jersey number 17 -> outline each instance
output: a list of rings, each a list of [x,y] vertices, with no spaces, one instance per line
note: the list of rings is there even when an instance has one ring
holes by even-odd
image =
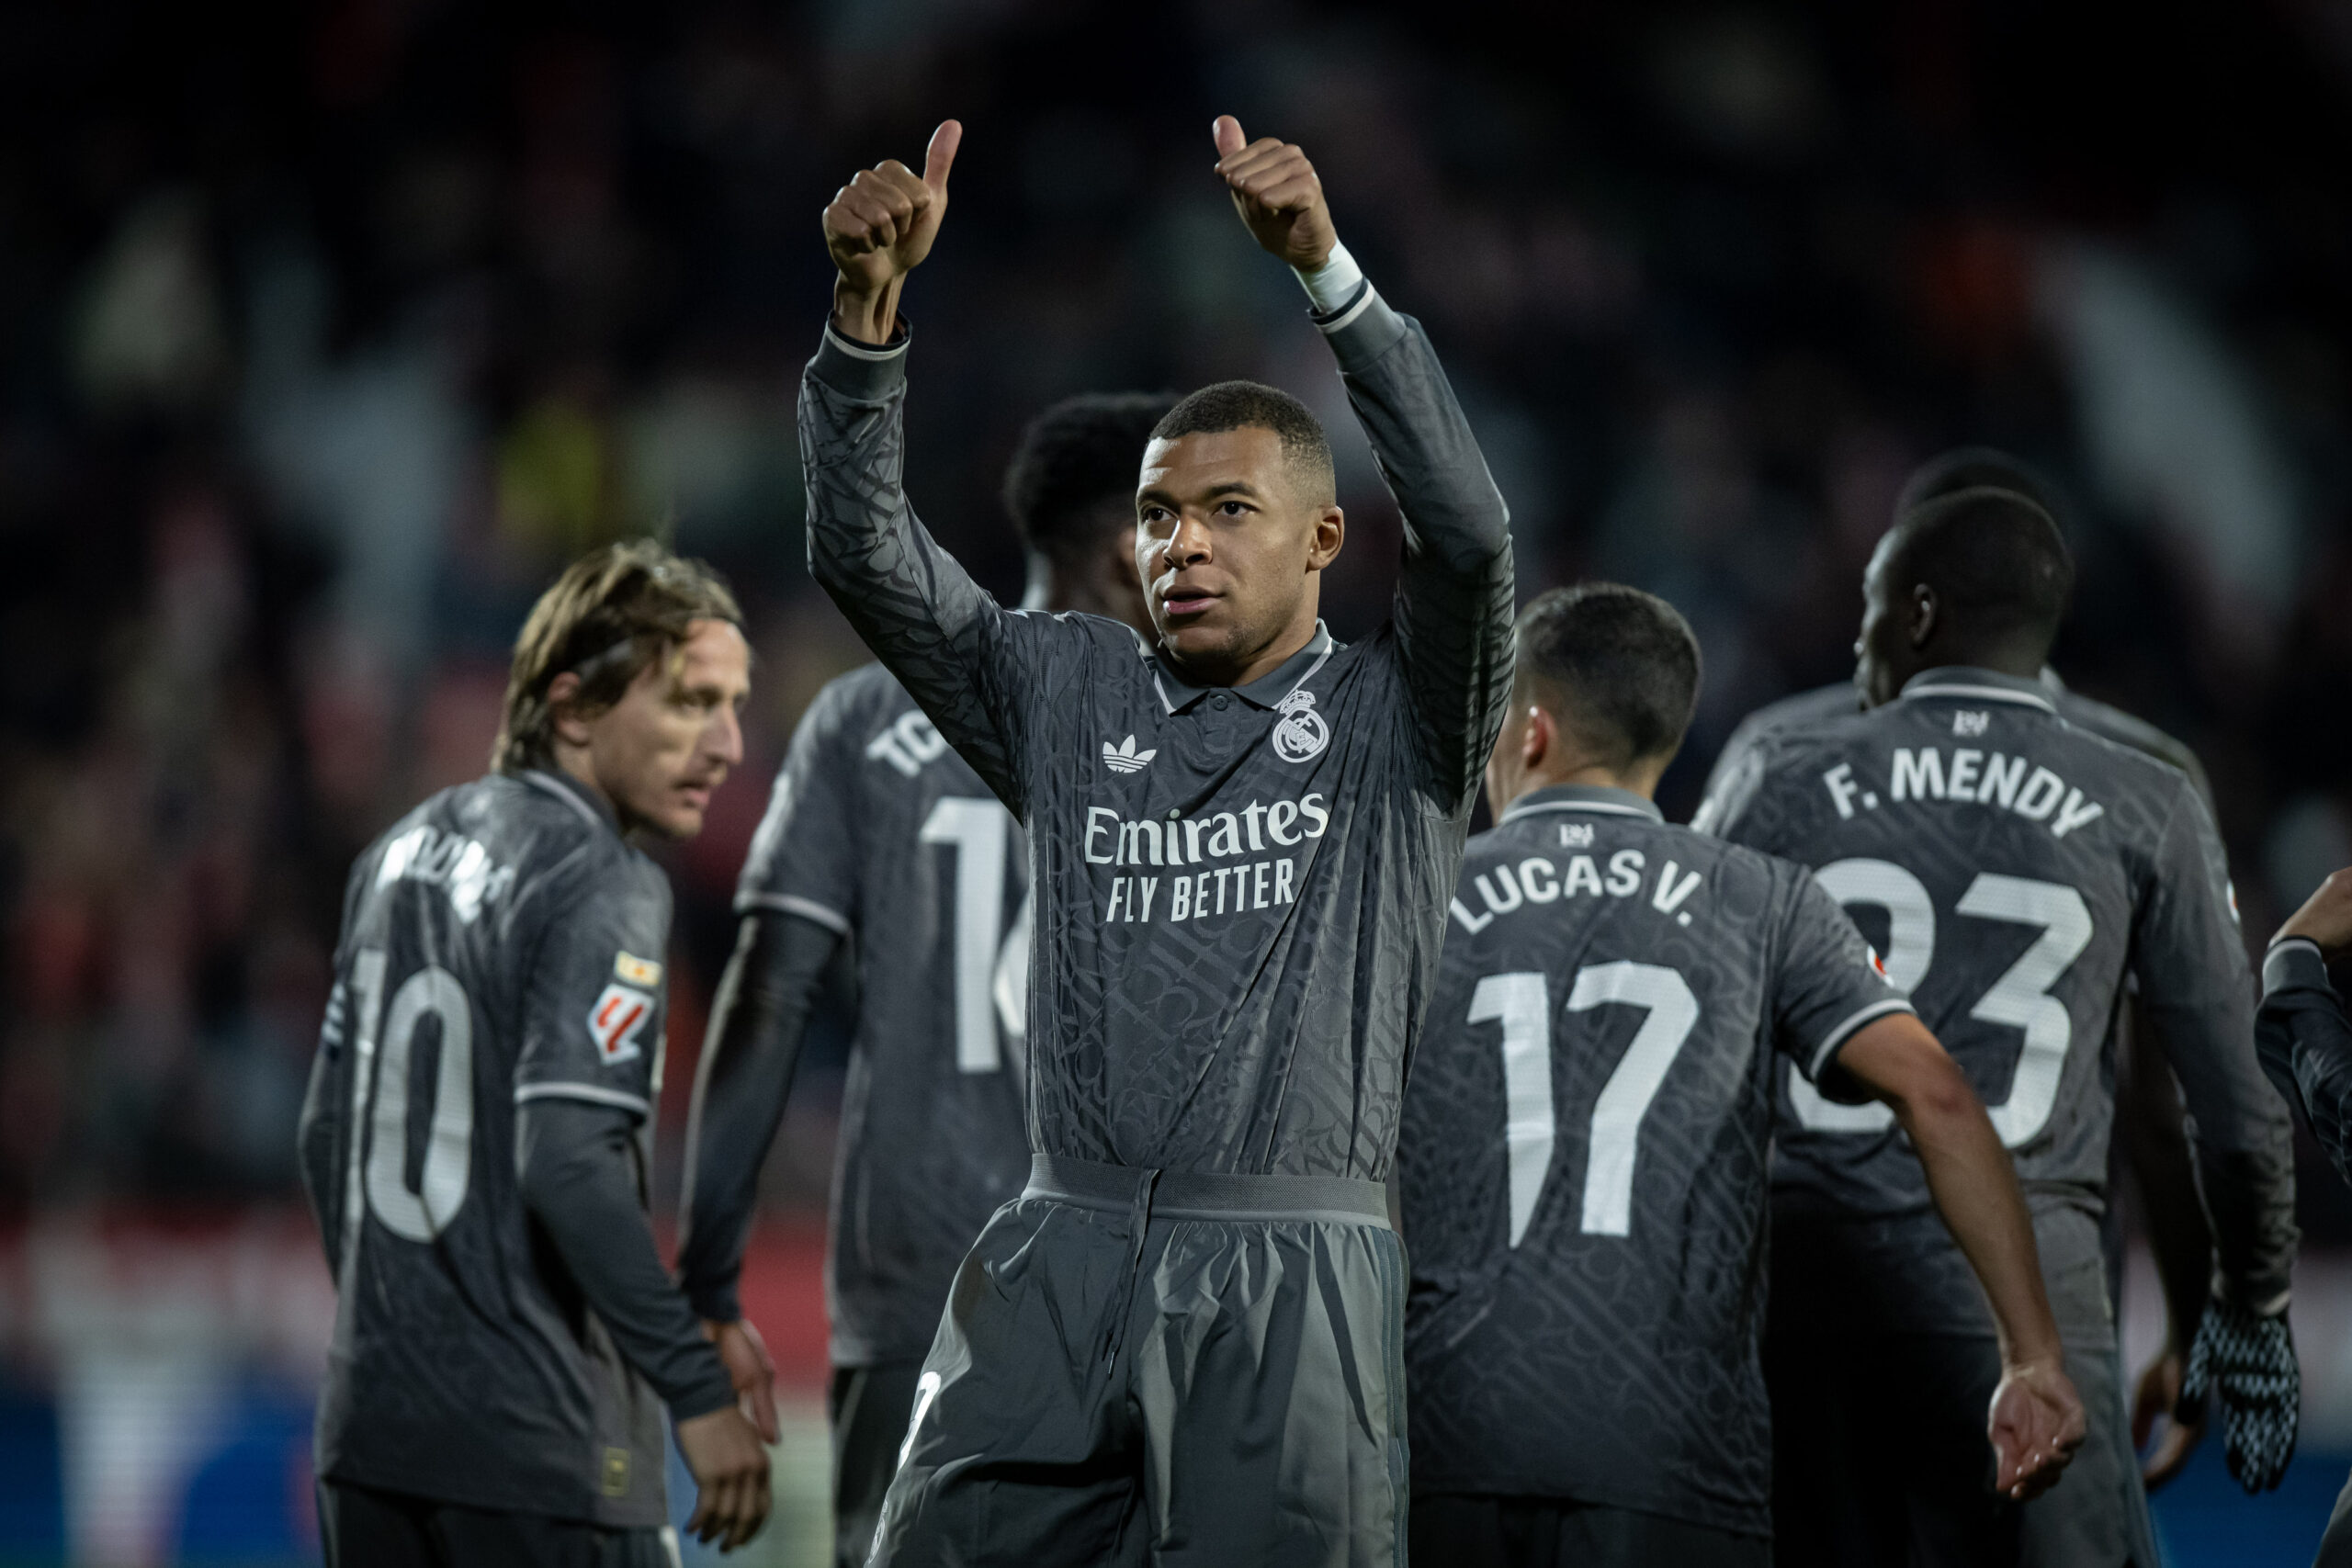
[[[1580,968],[1576,976],[1565,1008],[1573,1014],[1613,1004],[1641,1008],[1645,1016],[1592,1104],[1580,1229],[1587,1235],[1630,1235],[1632,1195],[1641,1123],[1701,1015],[1699,1002],[1681,974],[1668,967],[1620,960]],[[1546,975],[1534,971],[1497,974],[1481,979],[1474,990],[1468,1022],[1499,1022],[1506,1100],[1505,1143],[1510,1211],[1509,1245],[1517,1247],[1528,1229],[1551,1164],[1557,1130],[1552,1077],[1551,1006]]]

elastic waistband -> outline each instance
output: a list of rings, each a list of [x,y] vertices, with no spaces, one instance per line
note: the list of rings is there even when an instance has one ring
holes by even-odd
[[[1261,1221],[1326,1221],[1389,1226],[1386,1194],[1381,1183],[1344,1178],[1158,1171],[1064,1156],[1035,1155],[1023,1199],[1045,1199],[1088,1207],[1124,1211],[1136,1208],[1140,1190],[1148,1190],[1148,1216],[1182,1220]]]

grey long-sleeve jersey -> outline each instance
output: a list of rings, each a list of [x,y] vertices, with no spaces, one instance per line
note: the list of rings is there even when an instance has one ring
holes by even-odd
[[[829,333],[804,377],[799,414],[812,572],[933,723],[1028,829],[1035,908],[1027,1030],[1031,1135],[1038,1152],[1165,1169],[1384,1178],[1393,1155],[1401,1080],[1440,957],[1444,918],[1476,784],[1499,723],[1511,671],[1513,574],[1506,511],[1423,332],[1368,290],[1322,326],[1406,525],[1393,618],[1365,641],[1343,648],[1323,632],[1283,667],[1244,688],[1199,688],[1110,619],[1002,610],[929,537],[907,503],[901,482],[907,344],[865,349]]]
[[[1806,863],[1881,941],[1889,970],[1984,1096],[2028,1193],[2061,1326],[2078,1337],[2110,1334],[2098,1243],[2113,1106],[2109,1023],[2127,974],[2135,977],[2187,1100],[2199,1174],[2212,1214],[2224,1290],[2258,1311],[2284,1303],[2294,1248],[2291,1150],[2286,1108],[2264,1079],[2253,1052],[2253,988],[2231,905],[2224,856],[2210,813],[2184,773],[2064,723],[2039,683],[1977,669],[1942,669],[1917,675],[1894,705],[1766,736],[1716,787],[1698,821],[1722,836]],[[1777,1226],[1818,1233],[1852,1265],[1821,1286],[1881,1326],[1989,1333],[1982,1295],[1929,1207],[1923,1172],[1882,1108],[1829,1106],[1797,1083],[1783,1083],[1774,1173]]]
[[[659,1091],[670,892],[660,869],[622,840],[607,810],[571,779],[537,772],[446,789],[397,823],[353,865],[332,994],[300,1132],[303,1176],[338,1285],[338,1313],[316,1430],[320,1475],[457,1503],[632,1528],[664,1524],[662,1406],[682,1420],[730,1404],[731,1382],[661,1264],[645,1210],[645,1126]]]
[[[1019,1037],[1004,1026],[993,993],[1000,964],[1026,963],[1019,917],[1029,888],[1021,829],[883,668],[872,664],[829,683],[804,716],[742,871],[735,903],[748,918],[798,922],[852,941],[858,998],[830,1209],[827,1289],[833,1362],[845,1367],[921,1358],[932,1342],[957,1267],[994,1210],[1021,1191],[1031,1160],[1019,1076]],[[779,1116],[807,1002],[786,1002],[788,1042],[738,1019],[741,993],[723,1000],[705,1083],[698,1083],[681,1269],[687,1292],[708,1315],[729,1318],[755,1176]],[[755,939],[747,962],[763,946],[800,950],[802,987],[813,982],[810,944]],[[766,978],[737,971],[747,987]]]

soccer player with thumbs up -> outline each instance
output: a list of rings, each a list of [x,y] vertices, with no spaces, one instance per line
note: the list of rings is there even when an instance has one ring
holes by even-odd
[[[1003,610],[923,531],[902,490],[910,334],[900,293],[940,234],[961,126],[943,124],[919,173],[895,161],[858,174],[823,214],[837,276],[831,318],[801,389],[811,570],[927,716],[1028,829],[1035,894],[1027,1029],[1033,1173],[966,1259],[917,1387],[917,1407],[876,1536],[874,1562],[1396,1562],[1408,1472],[1399,1359],[1405,1270],[1385,1203],[1405,1069],[1441,953],[1444,911],[1511,675],[1512,562],[1506,512],[1424,333],[1386,305],[1338,240],[1318,178],[1300,149],[1216,123],[1216,171],[1251,237],[1297,274],[1406,524],[1394,615],[1368,638],[1342,646],[1317,618],[1320,575],[1345,543],[1328,440],[1306,405],[1272,387],[1227,381],[1183,398],[1157,426],[1136,478],[1135,548],[1154,635],[1102,617]]]

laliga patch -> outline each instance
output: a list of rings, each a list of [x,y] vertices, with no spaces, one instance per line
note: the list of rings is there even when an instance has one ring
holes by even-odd
[[[1866,943],[1865,948],[1869,965],[1882,981],[1891,983],[1885,964],[1873,945]]]
[[[649,988],[660,984],[663,965],[658,962],[640,958],[623,951],[616,954],[614,969],[618,979],[628,984]]]
[[[654,998],[647,992],[618,984],[611,984],[601,994],[588,1015],[588,1029],[603,1062],[611,1066],[635,1058],[641,1054],[636,1039],[654,1010]]]
[[[1297,763],[1307,761],[1326,750],[1330,738],[1327,723],[1314,709],[1316,699],[1311,692],[1296,688],[1277,704],[1277,711],[1283,716],[1272,728],[1270,739],[1273,750],[1285,762]]]

